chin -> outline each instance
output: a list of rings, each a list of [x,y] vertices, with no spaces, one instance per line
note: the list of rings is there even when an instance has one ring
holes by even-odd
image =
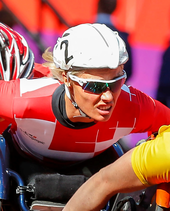
[[[102,116],[99,118],[94,118],[95,121],[102,122],[107,122],[110,118],[112,116],[108,115],[110,116]]]

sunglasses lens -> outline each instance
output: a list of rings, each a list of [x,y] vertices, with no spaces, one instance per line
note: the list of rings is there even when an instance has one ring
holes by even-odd
[[[83,85],[82,88],[87,91],[90,92],[97,94],[101,94],[103,92],[109,87],[112,92],[116,92],[121,89],[121,88],[125,81],[125,78],[121,79],[112,83],[108,83],[96,82],[89,82]]]
[[[125,81],[125,78],[124,78],[122,79],[121,79],[110,84],[109,83],[109,87],[112,92],[116,92],[121,89],[121,88]]]
[[[99,94],[105,91],[107,88],[108,87],[106,83],[96,82],[89,82],[85,84],[84,83],[83,88],[84,90],[97,94]]]

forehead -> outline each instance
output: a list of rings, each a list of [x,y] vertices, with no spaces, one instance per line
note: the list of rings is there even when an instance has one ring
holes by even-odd
[[[115,76],[122,70],[119,68],[114,69],[106,68],[102,68],[96,69],[97,68],[93,69],[87,69],[79,71],[76,75],[80,77],[84,76],[84,77],[88,76],[87,77],[91,76],[92,77],[98,77],[102,76],[100,77],[107,76]]]

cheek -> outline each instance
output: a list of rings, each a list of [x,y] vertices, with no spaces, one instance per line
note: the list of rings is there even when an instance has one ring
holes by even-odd
[[[121,91],[120,89],[119,91],[113,94],[113,95],[115,102],[117,101],[120,95]]]
[[[117,91],[119,92],[113,93],[112,97],[113,95],[113,111],[116,105],[121,92],[122,91]]]

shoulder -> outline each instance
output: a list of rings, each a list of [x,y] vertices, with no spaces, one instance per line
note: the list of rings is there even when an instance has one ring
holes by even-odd
[[[119,110],[123,109],[124,112],[128,112],[126,111],[131,110],[135,108],[135,107],[139,107],[139,101],[138,101],[136,89],[132,88],[134,87],[128,87],[130,86],[123,85],[121,91],[120,95],[116,104],[116,108]]]
[[[128,86],[124,84],[122,87],[120,97],[125,99],[125,98],[129,99],[130,102],[132,100],[132,96],[135,96],[136,98],[136,95],[138,92],[139,91],[131,86]]]
[[[30,80],[23,78],[25,79],[20,79],[20,90],[21,96],[23,93],[39,90],[43,91],[41,90],[43,89],[44,91],[42,92],[52,91],[56,89],[57,87],[61,85],[61,83],[59,81],[52,78],[51,78],[43,77],[45,78],[32,79],[28,79]]]
[[[141,104],[145,104],[146,102],[146,104],[150,102],[154,103],[154,102],[153,98],[141,91],[131,86],[123,85],[120,97],[121,99],[129,101],[134,102],[141,105]]]

